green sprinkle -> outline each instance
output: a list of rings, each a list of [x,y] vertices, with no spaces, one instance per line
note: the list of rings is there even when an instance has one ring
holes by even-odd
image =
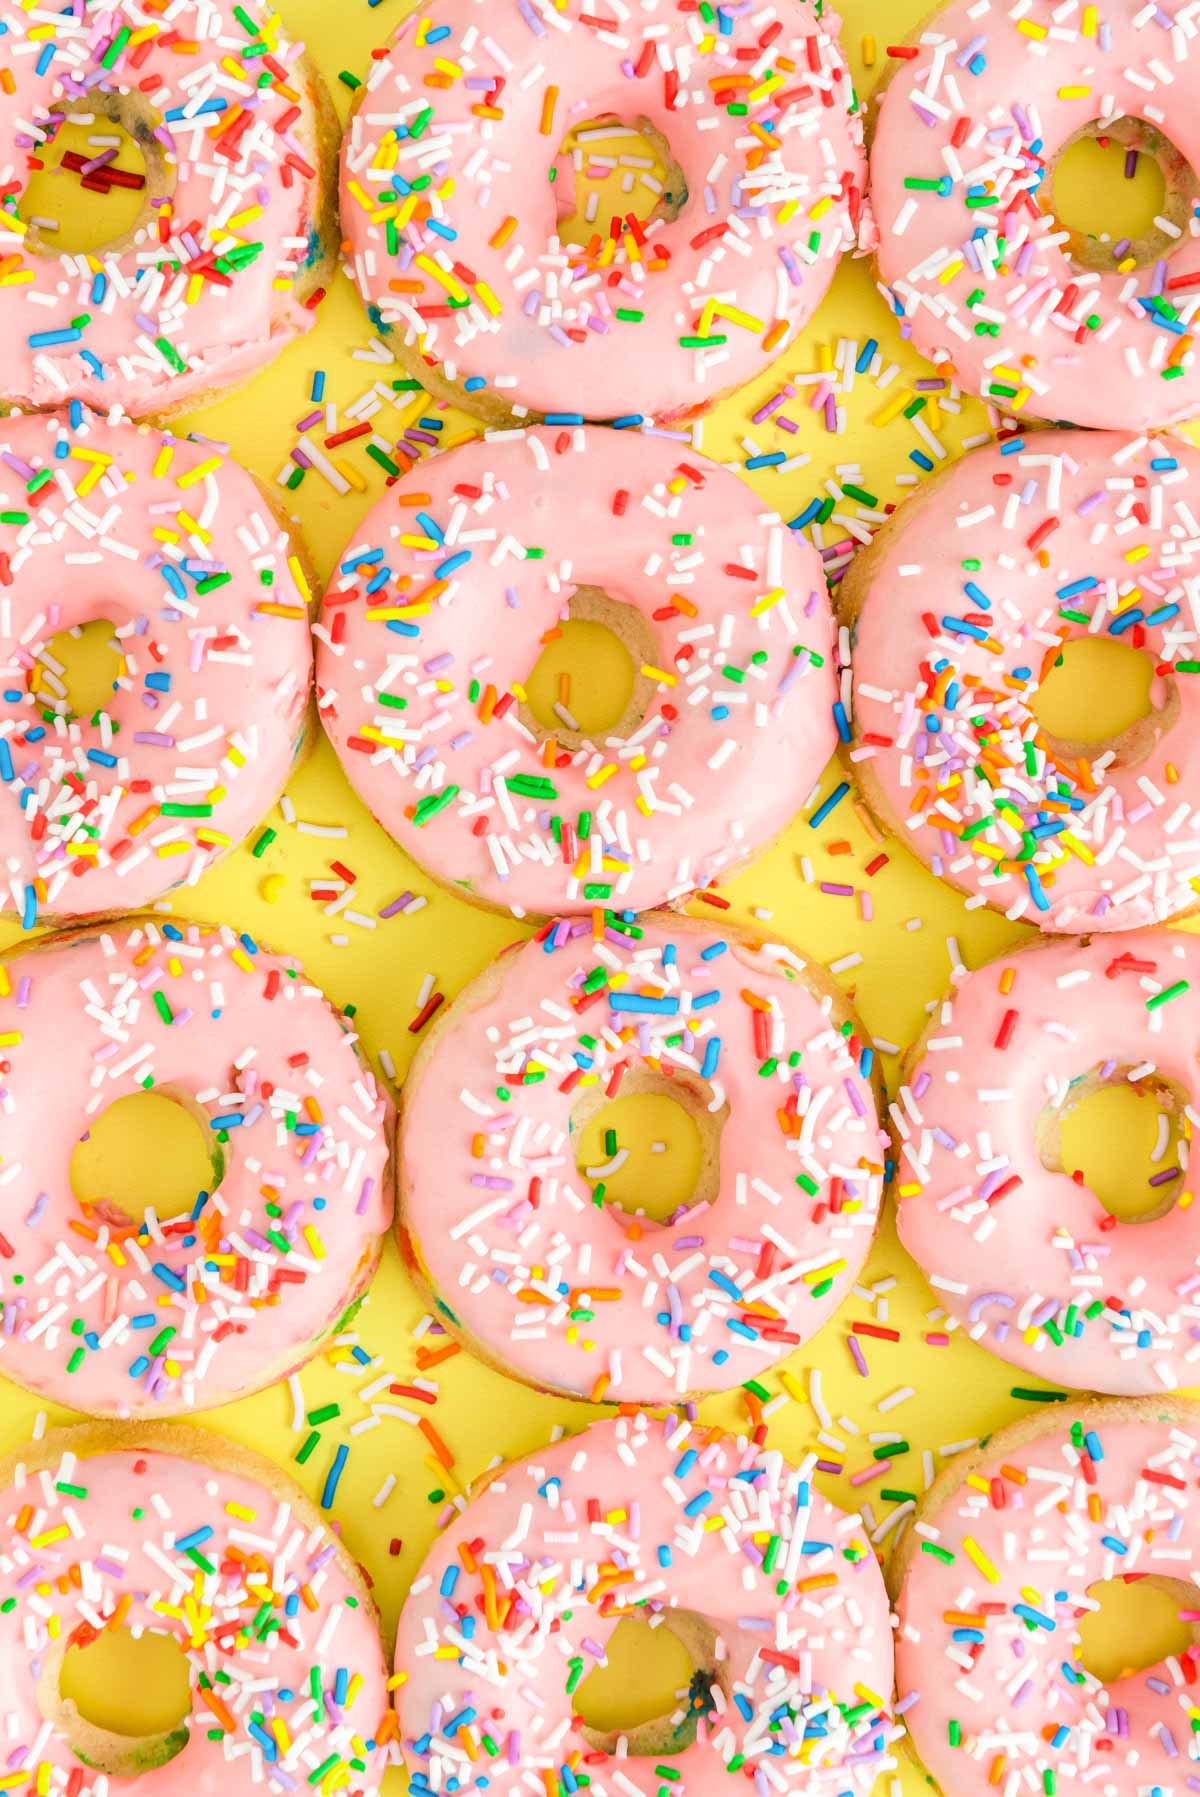
[[[155,345],[173,370],[178,373],[185,373],[187,366],[174,347],[165,337],[160,337],[155,340]],[[203,590],[199,586],[198,591]]]
[[[414,811],[413,822],[419,828],[447,807],[459,793],[460,789],[458,785],[449,785],[440,791],[421,800]]]
[[[251,852],[254,858],[261,858],[265,851],[276,838],[278,834],[274,829],[267,827],[262,832],[254,844]]]
[[[319,1434],[313,1430],[306,1438],[295,1456],[296,1463],[304,1464],[314,1451],[319,1441]]]
[[[1188,990],[1189,982],[1184,979],[1176,982],[1161,992],[1154,995],[1146,1001],[1146,1007],[1148,1011],[1154,1011]]]
[[[173,1022],[173,1016],[168,1001],[161,990],[156,989],[153,993],[153,1002],[163,1023],[169,1025]]]

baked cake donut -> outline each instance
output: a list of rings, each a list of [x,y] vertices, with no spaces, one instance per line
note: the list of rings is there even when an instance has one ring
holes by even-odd
[[[893,1646],[884,1582],[858,1516],[842,1513],[811,1487],[811,1461],[796,1470],[777,1452],[674,1415],[656,1418],[637,1412],[595,1425],[495,1473],[440,1533],[400,1614],[396,1653],[401,1746],[415,1789],[469,1788],[483,1777],[499,1793],[585,1784],[629,1797],[651,1797],[667,1775],[656,1761],[670,1754],[669,1773],[693,1797],[742,1788],[740,1772],[761,1791],[869,1792],[878,1774],[894,1766],[891,1705]],[[606,1734],[581,1721],[574,1704],[590,1669],[603,1664],[612,1630],[628,1616],[668,1630],[686,1646],[696,1670],[671,1715]]]
[[[319,713],[355,789],[384,828],[422,865],[459,895],[522,914],[590,911],[595,905],[644,910],[729,873],[783,829],[807,798],[837,742],[833,623],[817,552],[735,476],[652,433],[563,428],[496,434],[431,459],[393,486],[342,556],[317,627]],[[604,624],[628,651],[633,681],[623,715],[607,730],[585,734],[567,704],[558,704],[550,729],[530,711],[524,682],[566,617]]]
[[[735,4],[709,14],[665,0],[437,0],[408,17],[368,71],[343,145],[341,194],[351,271],[376,326],[428,389],[498,423],[512,414],[675,417],[706,406],[767,368],[812,316],[855,233],[865,176],[861,122],[834,12],[812,0],[764,10]],[[614,132],[633,141],[628,167],[654,208],[643,222],[625,198],[575,243],[559,232],[575,209],[576,179],[592,149]]]
[[[271,1462],[195,1427],[92,1423],[53,1431],[0,1460],[0,1709],[6,1718],[5,1786],[60,1797],[102,1797],[115,1780],[150,1797],[181,1789],[199,1794],[379,1791],[394,1729],[377,1614],[366,1579],[324,1514]],[[177,1726],[155,1734],[131,1737],[88,1720],[62,1688],[63,1665],[72,1650],[86,1650],[107,1629],[161,1635],[176,1643],[187,1665],[191,1702]]]
[[[0,864],[0,908],[16,912],[26,929],[47,920],[137,908],[198,877],[215,858],[242,839],[275,802],[305,744],[310,727],[312,672],[308,582],[301,554],[251,476],[215,446],[100,418],[75,406],[65,414],[0,419]],[[112,695],[77,715],[54,640],[101,620],[113,625]]]
[[[1200,563],[1200,453],[1175,438],[1059,431],[1009,438],[964,457],[898,513],[847,571],[841,599],[852,634],[853,766],[875,813],[937,873],[970,896],[1048,932],[1123,931],[1176,918],[1196,907],[1200,870],[1200,661],[1193,589]],[[1143,653],[1149,710],[1122,731],[1080,740],[1055,735],[1038,720],[1039,691],[1060,660],[1079,640],[1099,638]]]
[[[1200,1451],[1200,1406],[1177,1398],[1070,1402],[1021,1420],[950,1463],[926,1495],[888,1570],[897,1605],[896,1667],[899,1703],[912,1744],[940,1788],[962,1797],[1016,1797],[1024,1791],[1060,1792],[1094,1787],[1116,1797],[1191,1789],[1195,1759],[1196,1568],[1200,1550],[1200,1511],[1195,1500]],[[1136,1580],[1172,1598],[1192,1644],[1178,1656],[1103,1680],[1089,1669],[1080,1625],[1100,1604],[1105,1583]]]
[[[940,1005],[907,1060],[892,1116],[897,1137],[898,1230],[903,1245],[932,1279],[939,1301],[982,1346],[1058,1385],[1123,1394],[1144,1394],[1194,1384],[1200,1376],[1200,1206],[1191,1202],[1200,1166],[1189,1127],[1200,1102],[1200,941],[1188,933],[1157,930],[1117,941],[1108,937],[1047,942],[1008,955],[967,975]],[[1119,1221],[1063,1163],[1062,1126],[1065,1114],[1105,1086],[1128,1085],[1158,1114],[1158,1136],[1141,1195],[1152,1202],[1138,1220]]]
[[[144,918],[47,939],[10,959],[0,980],[3,1103],[0,1109],[0,1371],[32,1391],[95,1415],[170,1414],[222,1404],[280,1379],[309,1357],[367,1289],[391,1215],[389,1108],[342,1021],[297,965],[230,929]],[[71,1188],[71,1155],[91,1123],[115,1101],[151,1089],[185,1108],[204,1132],[213,1169],[209,1187],[176,1219],[129,1215],[117,1191],[101,1202],[81,1202]]]
[[[1057,0],[1025,0],[1016,8],[949,0],[895,56],[899,59],[879,104],[871,151],[871,219],[863,235],[875,244],[881,289],[919,349],[949,375],[1007,412],[1098,428],[1153,429],[1192,418],[1200,408],[1200,370],[1191,326],[1200,300],[1200,119],[1192,102],[1195,53],[1181,15],[1128,0],[1062,7]],[[1054,214],[1054,172],[1064,151],[1084,137],[1114,142],[1159,164],[1166,189],[1160,212],[1136,243],[1065,227]]]
[[[849,1007],[825,971],[780,944],[757,944],[740,932],[672,915],[611,914],[556,923],[493,965],[442,1014],[424,1039],[406,1083],[399,1169],[401,1255],[443,1318],[480,1356],[539,1387],[599,1400],[665,1402],[687,1393],[742,1385],[811,1339],[850,1290],[869,1252],[878,1222],[885,1151],[879,1127],[874,1052],[859,1036]],[[675,1100],[698,1130],[702,1165],[694,1192],[667,1222],[639,1218],[605,1197],[605,1184],[629,1152],[616,1141],[598,1165],[577,1167],[573,1136],[614,1097],[648,1093]]]
[[[119,404],[131,417],[163,416],[250,376],[308,329],[336,260],[336,117],[323,81],[267,8],[247,8],[230,0],[148,0],[131,7],[36,7],[4,0],[4,80],[0,84],[0,320],[0,399],[28,408],[58,407],[75,398],[104,411]],[[117,186],[142,194],[142,206],[133,226],[114,242],[76,253],[56,246],[55,223],[22,204],[30,172],[48,166],[99,195]],[[67,123],[96,127],[86,152],[56,150],[55,139]],[[133,169],[114,126],[133,141],[145,169]]]

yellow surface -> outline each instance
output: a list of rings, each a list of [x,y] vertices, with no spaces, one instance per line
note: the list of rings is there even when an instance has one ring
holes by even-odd
[[[277,838],[260,861],[243,848],[173,904],[178,915],[236,923],[271,944],[297,953],[338,1004],[353,1005],[373,1062],[386,1051],[402,1079],[416,1042],[408,1027],[428,977],[449,999],[522,929],[443,895],[367,817],[323,742],[289,789],[298,819],[322,828],[314,834],[270,816]],[[909,1444],[882,1480],[860,1489],[879,1525],[890,1511],[879,1489],[921,1490],[931,1461],[1028,1409],[1009,1392],[1031,1382],[961,1338],[944,1348],[924,1341],[938,1327],[935,1296],[897,1246],[889,1222],[855,1294],[816,1341],[766,1378],[770,1440],[795,1457],[815,1446],[847,1472],[818,1480],[829,1497],[853,1506],[849,1474],[870,1464],[876,1445],[901,1437]],[[774,849],[728,887],[732,920],[770,919],[770,931],[831,962],[869,1029],[886,1044],[908,1045],[957,965],[975,966],[1021,936],[1000,917],[966,909],[895,842],[883,840],[849,798],[816,831],[801,817]],[[761,495],[790,518],[837,471],[887,502],[903,502],[910,450],[927,447],[899,400],[928,368],[905,347],[864,266],[845,264],[811,328],[770,374],[703,424],[700,448],[731,463],[779,447],[811,456],[810,466],[747,476]],[[370,1570],[389,1632],[443,1507],[430,1493],[465,1487],[496,1458],[520,1455],[546,1442],[555,1426],[580,1427],[594,1411],[534,1394],[459,1355],[437,1367],[436,1426],[455,1459],[450,1480],[431,1460],[424,1436],[396,1420],[354,1437],[349,1430],[369,1414],[355,1393],[364,1382],[320,1358],[301,1376],[308,1407],[336,1400],[343,1409],[296,1478],[315,1496],[340,1442],[352,1450],[334,1508],[348,1546]],[[397,372],[372,362],[371,333],[350,282],[342,275],[320,311],[317,329],[238,395],[189,418],[190,427],[229,442],[237,458],[273,485],[294,441],[294,422],[307,414],[313,370],[327,370],[328,397],[343,407]],[[840,341],[871,338],[901,371],[883,393],[864,375],[844,394],[845,434],[830,436],[800,401],[787,409],[803,423],[798,437],[750,424],[750,414],[783,378],[831,366]],[[286,25],[313,48],[343,111],[350,97],[338,71],[360,72],[406,11],[407,0],[278,0]],[[336,453],[363,489],[341,499],[314,472],[294,497],[294,512],[323,578],[383,490],[380,472],[355,443]],[[355,1328],[366,1350],[402,1381],[415,1373],[421,1310],[391,1248]],[[846,44],[866,92],[884,67],[883,46],[913,26],[926,0],[847,0]],[[205,1418],[211,1427],[291,1464],[298,1445],[286,1389],[275,1389]],[[429,897],[422,912],[367,928],[329,915],[308,893],[336,857],[357,874],[352,910],[369,918],[406,889]],[[988,428],[983,407],[970,399],[957,406],[928,404],[920,419],[949,453]],[[26,1436],[39,1406],[12,1387],[3,1387],[4,1447]],[[870,1375],[857,1374],[846,1345],[849,1324],[869,1320],[900,1331],[901,1341],[863,1340]],[[377,414],[376,426],[394,437],[429,405],[406,394]],[[704,1419],[734,1425],[747,1421],[746,1400],[737,1393],[704,1404]],[[851,884],[870,901],[821,894],[820,879]],[[449,446],[471,434],[468,422],[448,414],[442,440]],[[816,1378],[832,1424],[823,1435],[810,1396]],[[873,65],[864,71],[865,35],[873,27],[879,44]],[[371,1503],[389,1473],[397,1485],[381,1508]],[[878,1402],[911,1386],[914,1394],[882,1412]],[[863,869],[882,850],[888,863],[871,878]],[[842,776],[830,768],[822,792]]]

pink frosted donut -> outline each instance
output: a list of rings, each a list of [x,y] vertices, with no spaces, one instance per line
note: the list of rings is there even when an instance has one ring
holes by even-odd
[[[1049,932],[1126,930],[1164,921],[1194,908],[1200,871],[1200,668],[1192,590],[1200,565],[1200,453],[1176,439],[1049,431],[981,450],[960,461],[892,521],[849,569],[843,592],[853,631],[853,760],[870,803],[933,870],[970,896]],[[1054,736],[1040,726],[1033,705],[1040,686],[1070,641],[1100,635],[1142,651],[1152,664],[1148,714],[1117,734],[1081,741]]]
[[[171,1414],[220,1405],[280,1379],[307,1358],[367,1288],[391,1214],[388,1156],[389,1107],[341,1020],[295,962],[265,952],[247,935],[199,925],[136,918],[110,930],[53,937],[18,954],[4,972],[0,1011],[2,1066],[0,1225],[0,1370],[27,1388],[71,1407],[100,1415]],[[170,1221],[128,1213],[119,1194],[87,1206],[74,1197],[70,1175],[73,1150],[93,1120],[119,1099],[151,1088],[189,1111],[211,1142],[212,1180],[190,1213]]]
[[[638,433],[578,429],[504,433],[433,458],[391,489],[342,558],[317,627],[320,714],[354,787],[386,830],[437,878],[466,896],[517,913],[577,912],[608,904],[640,910],[686,894],[736,867],[785,828],[809,793],[835,746],[834,631],[819,559],[745,484],[673,442]],[[615,727],[589,740],[562,706],[551,734],[524,703],[524,687],[547,635],[567,616],[603,622],[626,645],[636,672],[629,704]]]
[[[796,336],[823,298],[842,252],[853,245],[865,174],[861,122],[833,11],[803,0],[768,9],[732,5],[708,21],[670,0],[437,0],[402,23],[388,50],[369,69],[343,148],[340,195],[354,278],[379,329],[400,334],[414,368],[431,363],[456,397],[487,415],[566,412],[592,418],[681,415],[754,378]],[[560,151],[565,134],[597,120],[645,130],[669,171],[650,220],[600,218],[587,246],[559,240],[589,144]]]
[[[667,1402],[688,1392],[740,1386],[811,1338],[840,1304],[867,1258],[878,1220],[885,1157],[872,1085],[873,1051],[855,1035],[852,1014],[825,972],[781,945],[752,946],[747,938],[679,917],[609,915],[600,938],[589,921],[560,922],[495,965],[462,995],[427,1039],[406,1084],[400,1171],[400,1242],[405,1261],[475,1351],[539,1387],[620,1401]],[[666,1224],[637,1218],[604,1198],[604,1183],[629,1152],[578,1170],[571,1135],[615,1095],[668,1096],[688,1112],[700,1136],[701,1168],[695,1192]]]
[[[1200,301],[1200,240],[1196,227],[1200,161],[1200,118],[1192,103],[1196,53],[1169,12],[1130,0],[1063,9],[1058,0],[1031,0],[1015,9],[973,0],[952,0],[935,13],[892,74],[880,104],[871,149],[871,213],[881,287],[923,354],[953,370],[966,388],[1020,414],[1100,428],[1158,428],[1190,418],[1200,409],[1200,365],[1191,346],[1190,325]],[[1064,148],[1083,137],[1110,139],[1160,163],[1167,195],[1153,226],[1135,244],[1065,228],[1050,211],[1054,167]]]
[[[402,1751],[416,1788],[475,1787],[484,1768],[489,1788],[503,1795],[547,1787],[560,1768],[567,1791],[580,1771],[600,1790],[649,1797],[661,1786],[664,1754],[690,1797],[713,1797],[743,1785],[729,1776],[743,1767],[758,1791],[869,1792],[878,1773],[893,1768],[891,1705],[893,1650],[886,1590],[860,1518],[830,1505],[810,1484],[813,1458],[796,1470],[774,1451],[671,1414],[657,1419],[640,1412],[597,1424],[498,1472],[439,1536],[401,1612],[396,1651]],[[620,1732],[600,1733],[576,1716],[572,1699],[591,1669],[605,1662],[608,1638],[624,1616],[664,1627],[682,1640],[697,1667],[674,1712]]]
[[[252,478],[215,447],[103,420],[74,406],[68,415],[0,419],[0,791],[0,904],[31,926],[41,918],[79,916],[149,904],[183,881],[195,881],[216,856],[242,838],[275,801],[303,744],[309,720],[312,662],[305,571]],[[73,713],[50,646],[54,637],[104,618],[112,624],[120,651],[111,699],[90,716]]]
[[[898,1595],[897,1687],[912,1745],[941,1789],[962,1797],[1018,1797],[1022,1792],[1096,1790],[1118,1797],[1193,1788],[1196,1641],[1181,1654],[1104,1680],[1089,1670],[1081,1644],[1081,1621],[1100,1606],[1096,1588],[1114,1581],[1144,1580],[1173,1598],[1195,1634],[1195,1573],[1200,1555],[1200,1509],[1195,1496],[1200,1462],[1200,1406],[1183,1400],[1073,1402],[1017,1423],[953,1462],[925,1498],[889,1578]],[[1134,1667],[1142,1642],[1128,1643]]]
[[[1103,938],[1040,944],[971,973],[938,1007],[911,1058],[893,1115],[897,1137],[900,1240],[930,1277],[940,1301],[982,1346],[1055,1384],[1121,1394],[1154,1393],[1196,1383],[1200,1366],[1200,1207],[1190,1203],[1200,1163],[1184,1132],[1197,1100],[1196,1062],[1200,1052],[1200,943],[1190,934],[1154,930],[1122,944]],[[1063,1164],[1062,1116],[1101,1087],[1128,1082],[1164,1118],[1145,1193],[1162,1199],[1147,1221],[1119,1222]]]
[[[326,1516],[272,1463],[198,1428],[94,1423],[55,1430],[0,1461],[0,1701],[6,1721],[6,1775],[10,1784],[75,1797],[101,1797],[115,1788],[157,1797],[185,1791],[197,1797],[278,1797],[311,1787],[377,1793],[386,1768],[391,1715],[377,1613],[365,1578]],[[172,1640],[186,1665],[189,1703],[178,1724],[135,1737],[89,1719],[61,1687],[71,1651],[85,1652],[108,1630]]]
[[[324,83],[263,7],[261,29],[234,0],[176,0],[129,15],[118,7],[36,6],[5,0],[0,126],[0,398],[28,408],[55,407],[75,398],[104,411],[118,404],[133,417],[163,415],[254,373],[308,329],[338,249],[333,171],[337,125]],[[55,138],[67,120],[95,125],[95,155],[66,150],[61,178],[102,194],[119,185],[140,191],[144,203],[133,228],[109,245],[76,254],[57,248],[52,224],[21,202],[30,169],[60,164]],[[143,176],[112,138],[115,123],[133,139],[146,164]]]

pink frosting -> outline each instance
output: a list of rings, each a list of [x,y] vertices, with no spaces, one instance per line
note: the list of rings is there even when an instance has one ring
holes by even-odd
[[[342,152],[342,221],[351,246],[351,270],[376,322],[415,343],[470,395],[485,388],[512,406],[598,418],[677,415],[757,376],[813,315],[854,232],[865,176],[861,123],[833,12],[805,3],[770,10],[731,6],[717,29],[667,0],[438,0],[403,22],[386,55],[371,68]],[[658,220],[592,257],[559,242],[558,221],[573,210],[574,168],[556,154],[569,129],[597,120],[649,124],[667,139],[687,187],[678,217]],[[597,220],[596,248],[612,242],[607,214]],[[433,174],[433,182],[413,197],[409,184]]]
[[[33,924],[40,911],[72,917],[148,904],[184,880],[194,881],[214,858],[245,835],[279,795],[303,738],[309,711],[312,660],[303,569],[251,478],[214,446],[81,414],[74,427],[64,415],[0,420],[0,903]],[[31,672],[54,635],[98,619],[110,620],[120,640],[126,668],[102,712],[77,718],[43,681],[36,695],[29,690]]]
[[[916,854],[961,890],[1045,930],[1070,932],[1128,929],[1162,921],[1196,905],[1200,784],[1200,682],[1191,591],[1200,562],[1200,454],[1179,440],[1063,431],[1014,440],[970,454],[891,529],[875,563],[854,639],[855,762],[878,788]],[[1084,760],[1039,732],[1030,702],[1064,639],[1105,634],[1145,652],[1156,668],[1149,697],[1160,726],[1154,741],[1114,753],[1104,740]]]
[[[1168,376],[1200,299],[1200,238],[1184,234],[1168,261],[1123,273],[1082,269],[1072,260],[1039,190],[1066,141],[1093,121],[1153,118],[1194,169],[1200,167],[1200,116],[1192,103],[1196,48],[1168,10],[1136,0],[1107,0],[1095,9],[1034,0],[1015,9],[990,0],[950,0],[919,35],[920,55],[898,64],[880,106],[871,152],[871,201],[881,282],[925,355],[952,364],[965,387],[1032,416],[1095,427],[1154,428],[1191,418],[1200,408],[1200,364],[1189,349],[1179,377]],[[973,204],[987,188],[997,196],[992,206]],[[1088,33],[1084,23],[1090,11],[1100,22]]]
[[[12,86],[0,89],[0,162],[20,179],[61,112],[96,118],[97,136],[113,130],[104,112],[90,113],[86,96],[131,93],[159,119],[154,136],[175,166],[172,203],[146,217],[131,248],[66,255],[26,248],[26,234],[9,209],[0,209],[0,262],[9,284],[0,286],[0,395],[22,405],[48,408],[76,398],[103,410],[118,403],[133,416],[153,414],[251,374],[312,326],[315,317],[286,290],[322,248],[316,235],[318,150],[311,120],[297,109],[308,79],[300,69],[292,87],[288,72],[302,51],[269,25],[257,40],[267,48],[239,61],[255,40],[238,20],[233,0],[183,0],[143,26],[114,8],[46,9],[5,4],[4,65]],[[198,43],[198,51],[181,55],[175,42]],[[132,158],[122,153],[112,167],[129,168]]]
[[[168,1763],[136,1774],[138,1797],[165,1797],[182,1790],[205,1797],[305,1790],[310,1774],[329,1759],[346,1767],[345,1785],[375,1793],[385,1770],[386,1749],[360,1750],[387,1712],[387,1676],[375,1620],[343,1564],[333,1532],[254,1480],[179,1454],[124,1449],[81,1457],[69,1449],[47,1470],[21,1473],[0,1496],[0,1711],[6,1719],[5,1768],[48,1779],[45,1789],[94,1797],[125,1786],[83,1766],[66,1736],[44,1718],[37,1685],[67,1643],[87,1644],[106,1623],[174,1637],[190,1664],[191,1702],[182,1748]],[[321,1706],[315,1706],[310,1671],[320,1670]],[[344,1699],[334,1701],[343,1669]]]
[[[406,1101],[401,1170],[407,1246],[428,1272],[445,1305],[489,1350],[531,1381],[588,1395],[603,1380],[610,1398],[662,1401],[689,1391],[741,1385],[812,1337],[847,1294],[871,1246],[879,1209],[883,1153],[872,1088],[862,1072],[871,1054],[832,1019],[830,1005],[803,982],[804,960],[777,944],[756,953],[707,929],[666,929],[657,921],[609,927],[597,943],[589,923],[562,924],[501,962],[497,989],[452,1019]],[[720,1135],[717,1197],[680,1211],[668,1225],[634,1219],[614,1204],[597,1208],[570,1141],[573,1110],[596,1086],[615,1096],[625,1076],[662,1066],[709,1111],[729,1110]]]
[[[3,1052],[0,1370],[37,1392],[91,1414],[170,1413],[218,1405],[274,1380],[304,1358],[359,1293],[367,1256],[391,1217],[392,1192],[387,1175],[389,1106],[338,1017],[294,961],[273,956],[234,931],[145,921],[50,941],[10,963],[0,1005]],[[151,1087],[187,1104],[223,1162],[223,1175],[193,1223],[129,1217],[115,1205],[86,1213],[70,1188],[70,1158],[88,1123],[118,1099]]]
[[[1190,1203],[1200,1164],[1187,1146],[1146,1170],[1179,1203],[1155,1221],[1114,1221],[1087,1187],[1043,1164],[1034,1135],[1044,1109],[1069,1104],[1072,1083],[1098,1070],[1108,1079],[1155,1073],[1181,1087],[1194,1108],[1198,1091],[1200,943],[1190,935],[1157,931],[1118,945],[1106,939],[1048,944],[970,974],[935,1013],[921,1056],[892,1111],[902,1142],[898,1174],[900,1240],[932,1279],[939,1300],[978,1341],[1013,1363],[1056,1384],[1126,1394],[1152,1393],[1196,1382],[1200,1353],[1200,1207]]]
[[[1195,1499],[1200,1440],[1194,1417],[1177,1409],[1132,1420],[1094,1403],[1065,1409],[1063,1430],[986,1457],[975,1476],[991,1489],[962,1484],[920,1530],[922,1539],[908,1566],[898,1603],[897,1684],[913,1744],[940,1787],[961,1797],[1014,1797],[1032,1789],[1097,1789],[1123,1797],[1156,1790],[1180,1793],[1192,1785],[1195,1652],[1103,1684],[1079,1663],[1079,1619],[1096,1605],[1095,1587],[1104,1581],[1148,1577],[1180,1582],[1191,1593],[1200,1544],[1200,1508]]]
[[[820,1793],[869,1788],[890,1765],[892,1646],[886,1592],[859,1517],[840,1512],[810,1487],[811,1461],[796,1471],[778,1454],[670,1415],[657,1420],[640,1413],[600,1423],[503,1471],[439,1537],[403,1609],[396,1643],[402,1744],[409,1770],[443,1789],[449,1776],[471,1783],[480,1762],[468,1750],[487,1734],[501,1749],[485,1761],[491,1789],[528,1791],[544,1768],[586,1763],[593,1790],[611,1797],[650,1797],[661,1783],[654,1756],[597,1754],[575,1718],[570,1694],[605,1656],[607,1639],[624,1614],[648,1620],[682,1610],[707,1622],[716,1635],[721,1681],[695,1680],[681,1711],[699,1719],[693,1742],[686,1723],[671,1761],[690,1797],[713,1797],[730,1789],[729,1761],[743,1764],[758,1786]]]
[[[790,821],[813,787],[836,742],[832,620],[817,553],[739,480],[675,442],[647,434],[579,429],[497,433],[424,463],[377,506],[342,559],[318,626],[318,697],[323,722],[357,791],[384,827],[441,880],[515,913],[589,910],[599,902],[641,910],[704,885],[763,846]],[[657,642],[649,709],[633,734],[560,749],[551,767],[513,699],[578,586],[595,586],[641,613]]]

